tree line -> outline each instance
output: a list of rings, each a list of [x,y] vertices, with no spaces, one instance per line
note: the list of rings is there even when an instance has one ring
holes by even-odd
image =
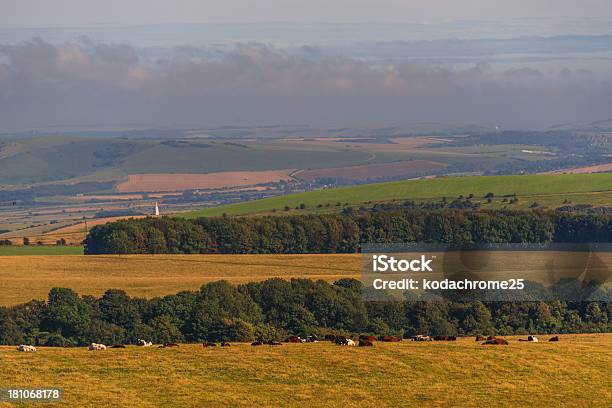
[[[131,298],[123,290],[110,289],[100,297],[80,296],[71,289],[55,288],[50,291],[47,301],[34,301],[11,307],[0,307],[0,345],[28,344],[54,346],[77,346],[93,342],[109,344],[124,343],[135,344],[139,338],[157,343],[174,342],[281,340],[289,335],[319,335],[334,334],[351,335],[364,334],[409,336],[417,334],[448,335],[607,332],[612,331],[612,303],[596,302],[479,302],[459,303],[447,301],[365,301],[361,294],[361,282],[351,279],[342,279],[332,284],[326,282],[303,279],[284,280],[276,278],[264,281],[235,286],[225,281],[208,282],[198,291],[186,291],[154,299]]]
[[[201,218],[190,220],[169,217],[121,220],[92,228],[84,242],[86,254],[156,254],[163,253],[186,254],[203,254],[220,253],[224,254],[309,253],[353,253],[359,251],[361,243],[384,243],[427,242],[459,244],[486,243],[608,242],[612,242],[612,217],[610,213],[526,210],[427,209],[410,207],[381,210],[345,211],[341,214],[246,217],[231,217]]]

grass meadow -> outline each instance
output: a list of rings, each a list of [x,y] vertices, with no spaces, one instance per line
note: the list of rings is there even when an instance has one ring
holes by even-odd
[[[270,254],[266,255],[154,255],[0,256],[0,306],[8,306],[26,302],[34,299],[45,300],[52,287],[68,287],[82,295],[101,296],[107,289],[114,288],[125,290],[130,296],[148,298],[173,294],[185,290],[197,290],[206,282],[225,280],[235,284],[264,280],[276,277],[286,279],[297,278],[320,279],[331,282],[344,278],[360,278],[362,262],[361,254]],[[572,277],[584,270],[585,254],[568,252],[538,251],[501,251],[488,254],[487,261],[488,278],[509,276],[527,278],[546,283],[550,277],[549,267],[554,265],[557,280],[563,276]],[[599,252],[598,257],[603,265],[612,265],[612,252]],[[610,272],[592,263],[589,271],[596,276]],[[445,256],[451,256],[451,262],[461,262],[448,254],[438,254],[442,266],[445,262]],[[609,287],[612,283],[608,273],[605,286]],[[442,278],[441,274],[434,277]]]
[[[180,215],[189,218],[202,216],[239,215],[269,213],[276,209],[278,214],[284,214],[283,208],[287,206],[293,209],[303,203],[308,211],[330,211],[335,207],[368,205],[374,203],[407,200],[423,201],[436,200],[446,197],[451,200],[461,195],[465,197],[474,194],[474,202],[480,202],[483,208],[528,208],[535,202],[545,206],[557,207],[565,203],[578,204],[606,205],[612,202],[612,172],[598,174],[581,174],[490,176],[447,177],[369,184],[340,188],[320,190],[221,206],[192,212]],[[519,199],[518,203],[509,205],[503,202],[503,196],[516,194]],[[494,193],[495,199],[489,205],[483,197],[490,192]],[[287,213],[304,213],[304,211],[292,210]]]
[[[203,283],[224,279],[234,283],[264,280],[273,277],[289,278],[298,277],[335,281],[344,277],[359,277],[360,259],[359,254],[335,254],[331,255],[141,255],[63,256],[59,255],[45,256],[0,256],[0,306],[13,305],[35,299],[46,299],[51,287],[68,287],[83,295],[87,294],[99,296],[111,287],[125,290],[129,295],[149,298],[162,295],[173,294],[183,290],[197,290]]]
[[[4,387],[63,387],[64,402],[52,406],[73,407],[245,407],[262,406],[291,407],[366,406],[391,407],[404,406],[513,407],[522,406],[601,407],[612,406],[612,384],[609,373],[612,362],[612,334],[586,335],[562,335],[559,343],[542,342],[536,343],[518,342],[513,336],[509,346],[482,346],[471,337],[452,342],[426,342],[377,343],[371,348],[343,347],[324,342],[313,344],[286,344],[277,347],[234,344],[228,348],[204,348],[200,345],[185,345],[168,349],[129,347],[92,353],[84,348],[41,348],[35,353],[19,353],[12,347],[0,347],[0,384]]]
[[[14,245],[9,246],[0,246],[0,257],[7,256],[29,256],[36,255],[40,256],[59,255],[83,255],[83,246],[65,246],[47,245],[37,246],[33,245],[27,246],[19,245],[21,246]]]

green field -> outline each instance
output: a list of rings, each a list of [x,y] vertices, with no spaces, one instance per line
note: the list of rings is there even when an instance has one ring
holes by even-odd
[[[14,256],[37,255],[83,255],[83,246],[45,246],[0,246],[0,256]]]
[[[19,353],[12,347],[0,347],[0,360],[3,364],[0,376],[1,387],[63,387],[64,401],[52,406],[73,407],[317,407],[400,407],[404,406],[505,407],[612,407],[612,388],[607,374],[612,364],[612,334],[589,335],[562,335],[559,343],[549,343],[543,335],[540,343],[519,342],[512,336],[509,346],[483,346],[472,337],[462,338],[455,342],[427,342],[375,343],[374,347],[342,347],[327,342],[254,347],[247,344],[234,344],[230,347],[204,348],[200,345],[181,345],[177,348],[137,347],[91,352],[83,348],[41,348],[35,353]]]
[[[24,184],[86,176],[90,179],[118,180],[131,173],[205,173],[225,171],[243,171],[330,167],[361,164],[368,161],[373,154],[369,151],[336,143],[325,146],[309,146],[289,142],[243,141],[232,143],[221,141],[186,141],[182,144],[173,144],[166,141],[142,139],[132,140],[105,138],[50,137],[25,139],[14,142],[15,146],[8,157],[0,157],[0,184]]]
[[[506,205],[502,200],[504,195],[518,194],[519,202],[508,208],[526,208],[535,202],[548,206],[560,206],[567,200],[573,204],[612,205],[612,173],[595,174],[526,175],[508,176],[484,176],[448,177],[370,184],[341,188],[315,191],[216,207],[183,214],[188,219],[202,216],[237,215],[268,213],[275,209],[282,214],[285,205],[293,209],[303,203],[308,211],[317,211],[317,206],[322,205],[321,210],[332,207],[370,205],[377,202],[388,202],[398,200],[414,200],[418,201],[439,200],[442,196],[452,200],[460,195],[474,194],[476,202],[481,202],[487,208],[484,195],[490,192],[495,193],[495,198],[488,208],[499,208]],[[289,213],[305,212],[293,210]]]

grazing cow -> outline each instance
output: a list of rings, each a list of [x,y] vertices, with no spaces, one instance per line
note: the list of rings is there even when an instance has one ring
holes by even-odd
[[[222,342],[221,345],[221,347],[230,347],[231,345],[230,343],[226,342]]]
[[[457,337],[455,336],[436,336],[432,339],[435,341],[456,341]]]
[[[517,341],[522,342],[537,342],[539,341],[537,337],[532,335],[529,335],[527,340],[523,339],[520,339]]]
[[[556,342],[560,341],[560,340],[559,336],[553,336],[555,337],[551,337],[549,340],[549,342]]]
[[[205,342],[204,344],[203,342],[203,347],[215,347],[217,346],[216,343],[210,342]]]
[[[113,344],[115,345],[111,345],[110,348],[115,349],[120,349],[118,348],[125,349],[126,347],[126,346],[122,344]]]
[[[493,338],[495,339],[488,340],[482,343],[482,345],[509,345],[508,341],[502,338]]]
[[[413,336],[412,339],[414,341],[433,341],[433,340],[430,336],[422,335],[415,335],[417,336]]]
[[[475,340],[476,342],[485,341],[487,340],[487,338],[481,335],[477,335]]]
[[[374,343],[373,342],[369,340],[364,338],[360,338],[358,343],[359,347],[370,347],[374,345]]]
[[[386,335],[384,336],[379,336],[378,339],[379,340],[383,342],[400,342],[401,340],[399,337],[395,336]]]
[[[349,342],[353,342],[354,343],[352,340],[347,338],[343,336],[335,336],[334,342],[335,344],[345,346],[349,345]]]
[[[361,335],[359,338],[359,340],[366,340],[372,342],[376,341],[379,339],[375,336]]]
[[[142,339],[138,339],[137,341],[137,345],[143,347],[150,347],[154,344],[152,342],[148,342]]]
[[[283,344],[280,342],[275,341],[269,340],[271,341],[267,341],[265,344],[272,346],[280,346]]]
[[[259,341],[255,341],[251,343],[251,346],[259,346],[263,345],[263,342]]]
[[[22,352],[36,352],[37,350],[37,348],[33,346],[29,345],[19,345],[16,349],[17,351]]]
[[[305,340],[298,336],[289,336],[285,341],[285,342],[290,343],[304,343],[305,341]]]
[[[92,343],[91,343],[88,348],[91,351],[102,351],[107,349],[107,348],[104,344]]]

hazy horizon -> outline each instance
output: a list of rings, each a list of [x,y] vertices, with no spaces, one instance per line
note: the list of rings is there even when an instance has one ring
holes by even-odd
[[[578,2],[571,0],[556,0],[553,8],[549,0],[515,0],[511,2],[498,0],[380,0],[376,1],[366,0],[312,0],[308,2],[293,0],[261,0],[255,3],[243,0],[227,0],[221,3],[209,0],[178,0],[171,2],[160,0],[108,0],[104,2],[85,2],[78,0],[58,0],[51,2],[40,0],[22,0],[18,2],[2,0],[0,4],[4,13],[0,17],[0,26],[77,26],[101,24],[128,25],[170,23],[215,23],[290,22],[402,22],[440,22],[452,20],[495,20],[524,19],[536,17],[559,18],[580,18],[587,17],[612,18],[612,10],[607,0],[585,0]]]
[[[170,8],[166,2],[138,0],[87,4],[71,0],[50,3],[30,0],[5,5],[0,20],[0,121],[2,129],[27,129],[50,126],[109,125],[136,123],[152,126],[179,126],[193,123],[205,127],[232,125],[306,124],[313,126],[341,126],[402,125],[421,122],[492,124],[505,128],[544,128],[561,123],[583,123],[610,119],[609,107],[612,103],[612,6],[603,1],[558,2],[553,9],[541,1],[494,2],[477,0],[459,2],[447,0],[401,2],[396,0],[322,3],[268,0],[254,5],[236,0],[222,4],[185,0]]]

